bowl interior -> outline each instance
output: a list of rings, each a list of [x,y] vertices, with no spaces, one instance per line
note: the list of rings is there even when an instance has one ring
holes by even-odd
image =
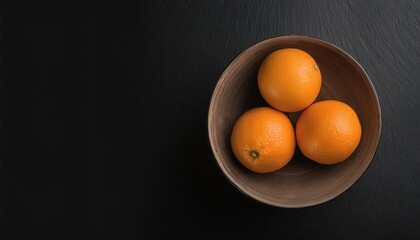
[[[380,107],[374,88],[365,72],[359,64],[346,53],[334,46],[323,41],[303,36],[286,36],[266,40],[251,47],[238,56],[227,68],[222,75],[214,91],[210,106],[208,123],[210,143],[217,162],[224,173],[237,188],[250,197],[271,205],[283,207],[302,207],[316,205],[332,199],[345,191],[360,178],[372,160],[378,144],[381,128],[381,120]],[[322,76],[322,86],[321,91],[316,101],[334,99],[344,102],[351,106],[357,113],[362,127],[362,137],[358,147],[348,160],[336,165],[320,165],[308,159],[300,153],[298,146],[291,161],[283,168],[275,172],[267,174],[258,174],[250,171],[241,165],[234,156],[230,144],[230,135],[234,124],[241,114],[252,107],[268,106],[259,93],[257,82],[257,74],[260,64],[267,55],[276,50],[289,47],[302,49],[312,55],[319,65]],[[286,113],[294,125],[301,113]]]

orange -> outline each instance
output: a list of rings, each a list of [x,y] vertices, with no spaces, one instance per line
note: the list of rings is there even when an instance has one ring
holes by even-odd
[[[353,109],[345,103],[334,100],[328,100],[315,103],[310,106],[302,112],[296,124],[296,136],[298,147],[305,156],[314,161],[323,164],[333,164],[341,162],[347,159],[355,150],[359,144],[362,132],[361,124],[357,115]]]
[[[277,109],[286,112],[296,112],[302,110],[310,105],[317,97],[321,88],[321,72],[315,60],[306,52],[302,50],[293,48],[287,48],[275,51],[266,57],[260,66],[258,74],[258,85],[261,94],[268,104]]]
[[[259,173],[266,173],[275,171],[281,168],[287,164],[293,156],[296,144],[293,126],[285,114],[270,107],[259,107],[247,111],[238,119],[233,128],[231,136],[231,145],[233,152],[236,157],[244,166],[252,171]]]

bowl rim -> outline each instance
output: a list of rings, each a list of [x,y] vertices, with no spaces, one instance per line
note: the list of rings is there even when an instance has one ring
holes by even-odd
[[[339,47],[333,44],[317,38],[303,35],[282,35],[284,36],[271,37],[251,45],[235,57],[227,66],[219,77],[212,93],[209,108],[207,125],[208,123],[208,138],[213,154],[218,166],[222,171],[231,184],[246,196],[256,201],[277,207],[288,208],[302,208],[315,206],[332,200],[343,194],[358,182],[370,166],[376,155],[381,136],[382,128],[382,114],[379,99],[374,86],[367,73],[358,61],[357,61],[345,51]],[[229,68],[242,58],[241,57],[254,48],[256,48],[269,42],[275,42],[280,40],[303,41],[309,41],[334,50],[348,61],[360,71],[367,80],[368,86],[372,92],[376,106],[377,104],[378,112],[378,136],[375,140],[374,145],[375,151],[371,155],[368,163],[365,169],[358,174],[353,183],[327,198],[305,204],[284,204],[266,199],[251,193],[237,182],[233,176],[229,174],[218,154],[212,138],[212,129],[213,110],[216,99],[215,96],[219,90],[224,81],[226,81],[226,76]]]

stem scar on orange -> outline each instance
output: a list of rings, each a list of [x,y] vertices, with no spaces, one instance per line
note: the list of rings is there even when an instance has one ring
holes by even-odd
[[[269,105],[279,110],[286,112],[296,112],[302,110],[312,104],[320,92],[322,79],[319,67],[313,57],[303,50],[292,48],[288,48],[271,52],[263,61],[259,69],[258,76],[258,86],[261,94]]]
[[[236,157],[244,166],[252,171],[259,173],[266,173],[275,171],[286,165],[291,159],[294,153],[296,143],[293,126],[285,114],[270,107],[259,107],[247,111],[238,119],[233,128],[231,136],[231,145],[233,152]]]

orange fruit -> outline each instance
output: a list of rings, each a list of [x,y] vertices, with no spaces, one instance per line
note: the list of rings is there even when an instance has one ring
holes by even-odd
[[[358,117],[354,110],[349,106],[342,102],[334,100],[328,100],[315,103],[310,106],[302,112],[296,124],[296,136],[298,147],[305,156],[321,164],[333,164],[341,162],[347,159],[356,149],[360,141],[362,130]]]
[[[244,166],[252,171],[259,173],[266,173],[275,171],[281,168],[287,164],[293,156],[296,144],[293,126],[285,114],[270,107],[259,107],[247,111],[238,119],[233,128],[231,136],[231,145],[233,152],[236,157]]]
[[[261,94],[268,104],[277,109],[286,112],[296,112],[302,110],[310,105],[317,97],[321,88],[321,72],[315,60],[306,52],[302,50],[293,48],[287,48],[275,51],[266,57],[259,68],[258,77],[258,85]]]

